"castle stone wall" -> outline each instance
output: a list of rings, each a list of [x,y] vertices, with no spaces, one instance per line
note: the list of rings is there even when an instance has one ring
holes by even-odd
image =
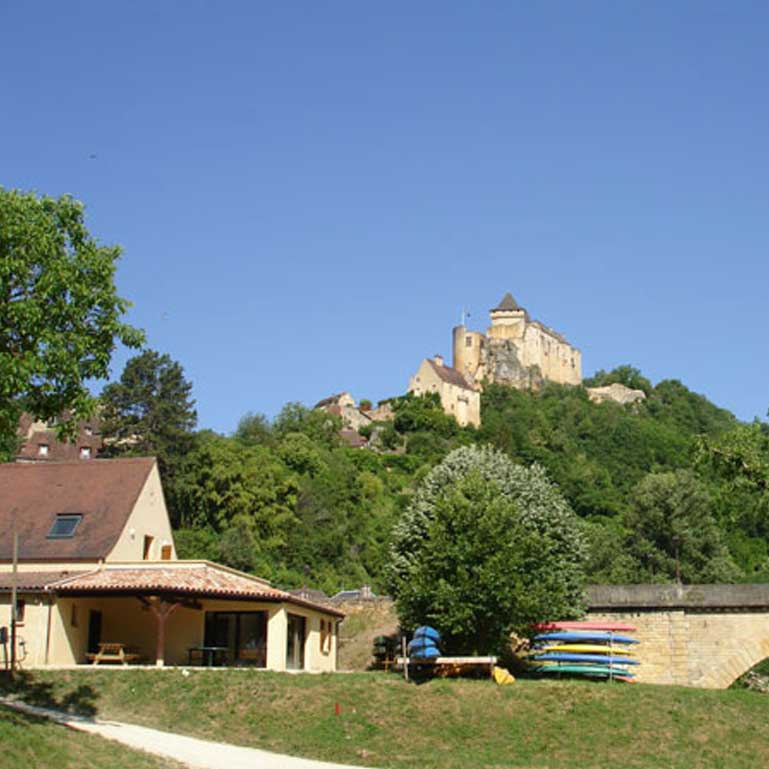
[[[537,321],[531,321],[526,310],[517,306],[508,294],[501,304],[490,312],[491,323],[485,334],[469,330],[463,325],[453,328],[453,367],[467,378],[478,389],[484,380],[509,385],[520,389],[537,388],[545,381],[576,385],[582,382],[581,353],[558,334]]]

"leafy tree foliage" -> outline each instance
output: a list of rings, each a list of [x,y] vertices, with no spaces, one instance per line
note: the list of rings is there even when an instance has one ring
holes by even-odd
[[[265,445],[269,446],[274,444],[274,437],[272,431],[272,427],[268,419],[264,414],[249,412],[240,419],[234,436],[242,443],[246,445]]]
[[[632,556],[638,561],[643,582],[669,581],[675,579],[688,583],[730,582],[738,578],[739,572],[728,551],[713,514],[711,500],[707,490],[690,470],[649,474],[634,490],[632,506],[627,517],[627,526],[630,532],[629,543]]]
[[[604,370],[599,370],[591,377],[584,380],[584,387],[597,387],[604,386],[616,383],[622,384],[629,388],[641,390],[648,396],[652,392],[653,388],[652,383],[645,377],[641,373],[638,369],[629,365],[622,365],[608,372]]]
[[[511,630],[535,621],[576,616],[581,611],[586,545],[579,520],[541,468],[517,465],[495,449],[472,446],[455,450],[427,475],[415,493],[413,501],[394,528],[389,579],[402,621],[408,628],[427,621],[445,633],[449,649],[488,652],[499,648]]]
[[[83,205],[66,195],[57,199],[0,188],[0,447],[6,450],[14,437],[21,407],[44,419],[60,416],[66,412],[73,415],[72,423],[62,429],[74,430],[76,417],[90,415],[96,406],[87,386],[89,380],[107,377],[112,352],[118,343],[137,348],[143,340],[142,333],[121,321],[130,304],[116,294],[114,278],[120,247],[99,245],[85,227]]]
[[[732,430],[717,436],[702,435],[697,443],[696,465],[701,475],[710,480],[717,519],[727,535],[731,550],[748,580],[769,581],[769,424],[757,421],[750,424],[738,425]]]
[[[272,428],[275,435],[280,438],[290,433],[303,433],[315,442],[326,447],[331,448],[339,445],[339,431],[342,426],[341,419],[322,410],[310,409],[299,403],[292,402],[285,405],[274,421]]]
[[[232,438],[198,432],[193,448],[177,460],[179,481],[165,487],[177,531],[177,548],[184,556],[213,558],[267,576],[288,587],[310,584],[331,592],[369,582],[377,591],[386,590],[392,528],[406,510],[420,504],[433,471],[453,452],[486,443],[519,465],[542,467],[583,522],[583,532],[588,552],[584,568],[590,581],[618,583],[676,579],[676,545],[682,580],[769,580],[769,501],[766,486],[769,475],[769,428],[763,423],[740,425],[732,415],[671,379],[651,387],[635,369],[622,368],[605,376],[648,391],[641,404],[591,403],[584,388],[549,385],[534,393],[491,385],[482,394],[483,425],[479,430],[458,427],[433,396],[394,399],[395,423],[377,424],[370,433],[375,450],[352,449],[339,442],[340,419],[324,412],[289,403],[272,424],[262,414],[245,414]],[[462,474],[451,487],[450,505],[472,505],[484,512],[483,531],[494,532],[503,519],[517,532],[519,509],[499,508],[472,486]],[[485,556],[480,542],[468,541],[465,549],[450,550],[451,558]],[[685,493],[666,495],[671,473]],[[450,562],[436,552],[430,570]],[[457,607],[471,580],[454,592]],[[522,615],[528,611],[524,599],[513,592]],[[519,545],[525,557],[528,538]],[[458,623],[453,631],[460,638],[462,630]]]

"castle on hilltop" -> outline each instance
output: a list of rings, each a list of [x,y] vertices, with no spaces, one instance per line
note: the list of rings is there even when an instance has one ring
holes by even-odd
[[[480,425],[480,392],[484,381],[508,385],[520,389],[538,388],[545,381],[576,385],[582,384],[581,353],[560,334],[536,320],[532,320],[526,310],[518,305],[510,293],[506,293],[499,305],[490,311],[491,324],[485,334],[467,329],[464,322],[453,329],[453,367],[446,366],[441,356],[424,360],[409,383],[409,392],[419,395],[430,393],[438,394],[445,412],[455,417],[460,425]]]
[[[518,305],[510,293],[506,293],[498,306],[490,310],[491,323],[485,334],[468,330],[463,323],[453,329],[453,368],[458,371],[474,386],[480,386],[483,381],[505,384],[521,389],[538,387],[545,381],[576,385],[582,383],[581,353],[560,334],[536,320],[532,320],[526,310]]]

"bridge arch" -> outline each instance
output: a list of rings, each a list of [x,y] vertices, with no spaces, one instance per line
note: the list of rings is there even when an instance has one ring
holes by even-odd
[[[769,584],[752,585],[654,585],[592,586],[587,591],[590,618],[630,622],[638,628],[635,635],[641,643],[636,656],[641,663],[638,670],[638,682],[670,684],[708,688],[727,688],[740,676],[769,656]]]

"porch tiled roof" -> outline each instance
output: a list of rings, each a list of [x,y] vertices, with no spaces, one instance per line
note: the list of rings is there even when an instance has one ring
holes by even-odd
[[[293,603],[340,616],[345,614],[297,597],[287,592],[273,587],[263,580],[230,570],[211,563],[192,563],[182,563],[148,567],[122,567],[110,566],[50,585],[49,589],[61,594],[83,593],[120,594],[172,594],[181,596],[238,599]]]
[[[63,580],[87,573],[83,571],[43,571],[39,572],[19,571],[16,578],[16,585],[18,590],[23,591],[43,590],[46,586]],[[11,591],[13,578],[11,571],[0,573],[0,592]]]

